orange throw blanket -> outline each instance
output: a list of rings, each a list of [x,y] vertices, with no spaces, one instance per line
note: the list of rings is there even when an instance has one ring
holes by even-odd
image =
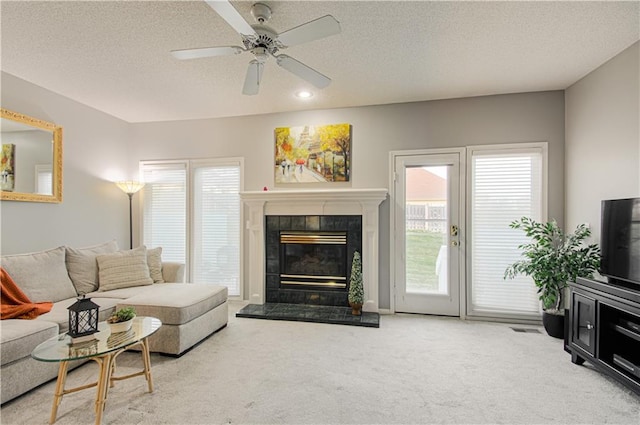
[[[54,304],[50,302],[32,303],[20,288],[19,288],[5,269],[0,267],[0,279],[1,287],[0,289],[1,301],[0,305],[1,319],[33,319],[42,314],[49,312]]]

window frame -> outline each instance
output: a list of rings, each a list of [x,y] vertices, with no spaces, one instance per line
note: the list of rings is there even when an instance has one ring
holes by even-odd
[[[195,170],[202,167],[217,166],[239,166],[239,193],[244,192],[244,157],[224,157],[222,158],[188,159],[172,160],[139,160],[139,174],[143,180],[145,167],[155,167],[159,168],[181,164],[185,166],[186,180],[186,223],[185,282],[190,282],[194,263],[192,254],[193,248],[192,244],[193,240],[192,236],[193,224],[195,217],[194,192]],[[244,234],[243,230],[244,216],[244,208],[241,200],[239,207],[239,220],[239,295],[230,295],[229,299],[244,299],[244,255]],[[138,204],[138,239],[142,245],[144,239],[144,193],[141,194]]]
[[[473,185],[473,155],[496,154],[541,153],[541,167],[540,220],[546,223],[548,215],[548,142],[527,142],[525,143],[517,143],[490,145],[467,146],[467,189],[466,209],[468,213],[466,219],[467,238],[465,246],[469,253],[466,257],[466,273],[467,277],[466,300],[467,309],[466,314],[469,319],[475,318],[531,322],[539,322],[541,315],[541,308],[538,314],[514,313],[475,309],[473,303],[473,271],[472,267],[473,255],[473,214],[472,205],[473,195],[472,191]]]

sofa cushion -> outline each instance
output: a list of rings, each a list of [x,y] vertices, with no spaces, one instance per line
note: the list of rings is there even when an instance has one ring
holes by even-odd
[[[75,298],[77,294],[74,286],[68,275],[65,263],[65,247],[59,247],[54,249],[39,252],[24,254],[2,256],[2,265],[20,288],[32,302],[55,302],[70,298]]]
[[[103,297],[120,299],[124,299],[143,293],[147,291],[153,290],[152,285],[144,285],[142,286],[138,286],[123,288],[116,289],[107,291],[95,291],[88,294],[87,293],[87,297],[95,298],[98,297]]]
[[[110,254],[98,255],[97,259],[99,274],[99,291],[104,291],[135,286],[149,285],[153,284],[153,280],[150,276],[147,261],[146,247],[142,246],[131,250],[115,252]]]
[[[134,307],[139,316],[150,316],[158,318],[166,325],[178,325],[187,323],[227,301],[227,287],[208,284],[178,283],[168,283],[159,285],[153,285],[153,289],[121,301],[115,308]]]
[[[162,270],[162,263],[161,259],[162,247],[155,247],[157,248],[147,249],[147,262],[149,270],[150,276],[153,280],[154,283],[164,283],[163,275]]]
[[[86,294],[98,289],[98,267],[96,257],[100,254],[112,253],[118,251],[118,243],[114,240],[109,242],[84,248],[76,248],[66,247],[66,264],[69,276],[76,289],[79,294]]]
[[[58,325],[60,334],[68,331],[68,307],[72,305],[77,300],[73,298],[54,303],[52,310],[48,313],[41,315],[34,320],[39,321],[52,322]],[[116,304],[122,300],[114,298],[96,298],[91,298],[91,300],[99,306],[99,313],[98,317],[99,321],[105,321],[113,312]]]
[[[2,321],[2,330],[0,337],[1,364],[4,365],[19,359],[30,356],[30,354],[35,347],[48,339],[58,335],[58,328],[57,324],[47,321],[11,319]]]

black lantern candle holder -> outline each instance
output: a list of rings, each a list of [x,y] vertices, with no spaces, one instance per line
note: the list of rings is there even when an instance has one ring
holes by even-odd
[[[69,326],[68,335],[72,338],[72,342],[78,342],[90,339],[92,334],[98,332],[98,320],[99,306],[83,295],[82,297],[77,299],[77,301],[68,308],[69,314]]]

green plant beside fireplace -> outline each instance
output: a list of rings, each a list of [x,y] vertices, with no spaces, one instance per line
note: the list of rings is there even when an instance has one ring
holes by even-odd
[[[349,304],[352,306],[352,311],[354,315],[360,315],[361,308],[364,301],[364,294],[362,276],[362,271],[361,258],[359,252],[356,251],[353,256],[352,264],[348,297]]]

